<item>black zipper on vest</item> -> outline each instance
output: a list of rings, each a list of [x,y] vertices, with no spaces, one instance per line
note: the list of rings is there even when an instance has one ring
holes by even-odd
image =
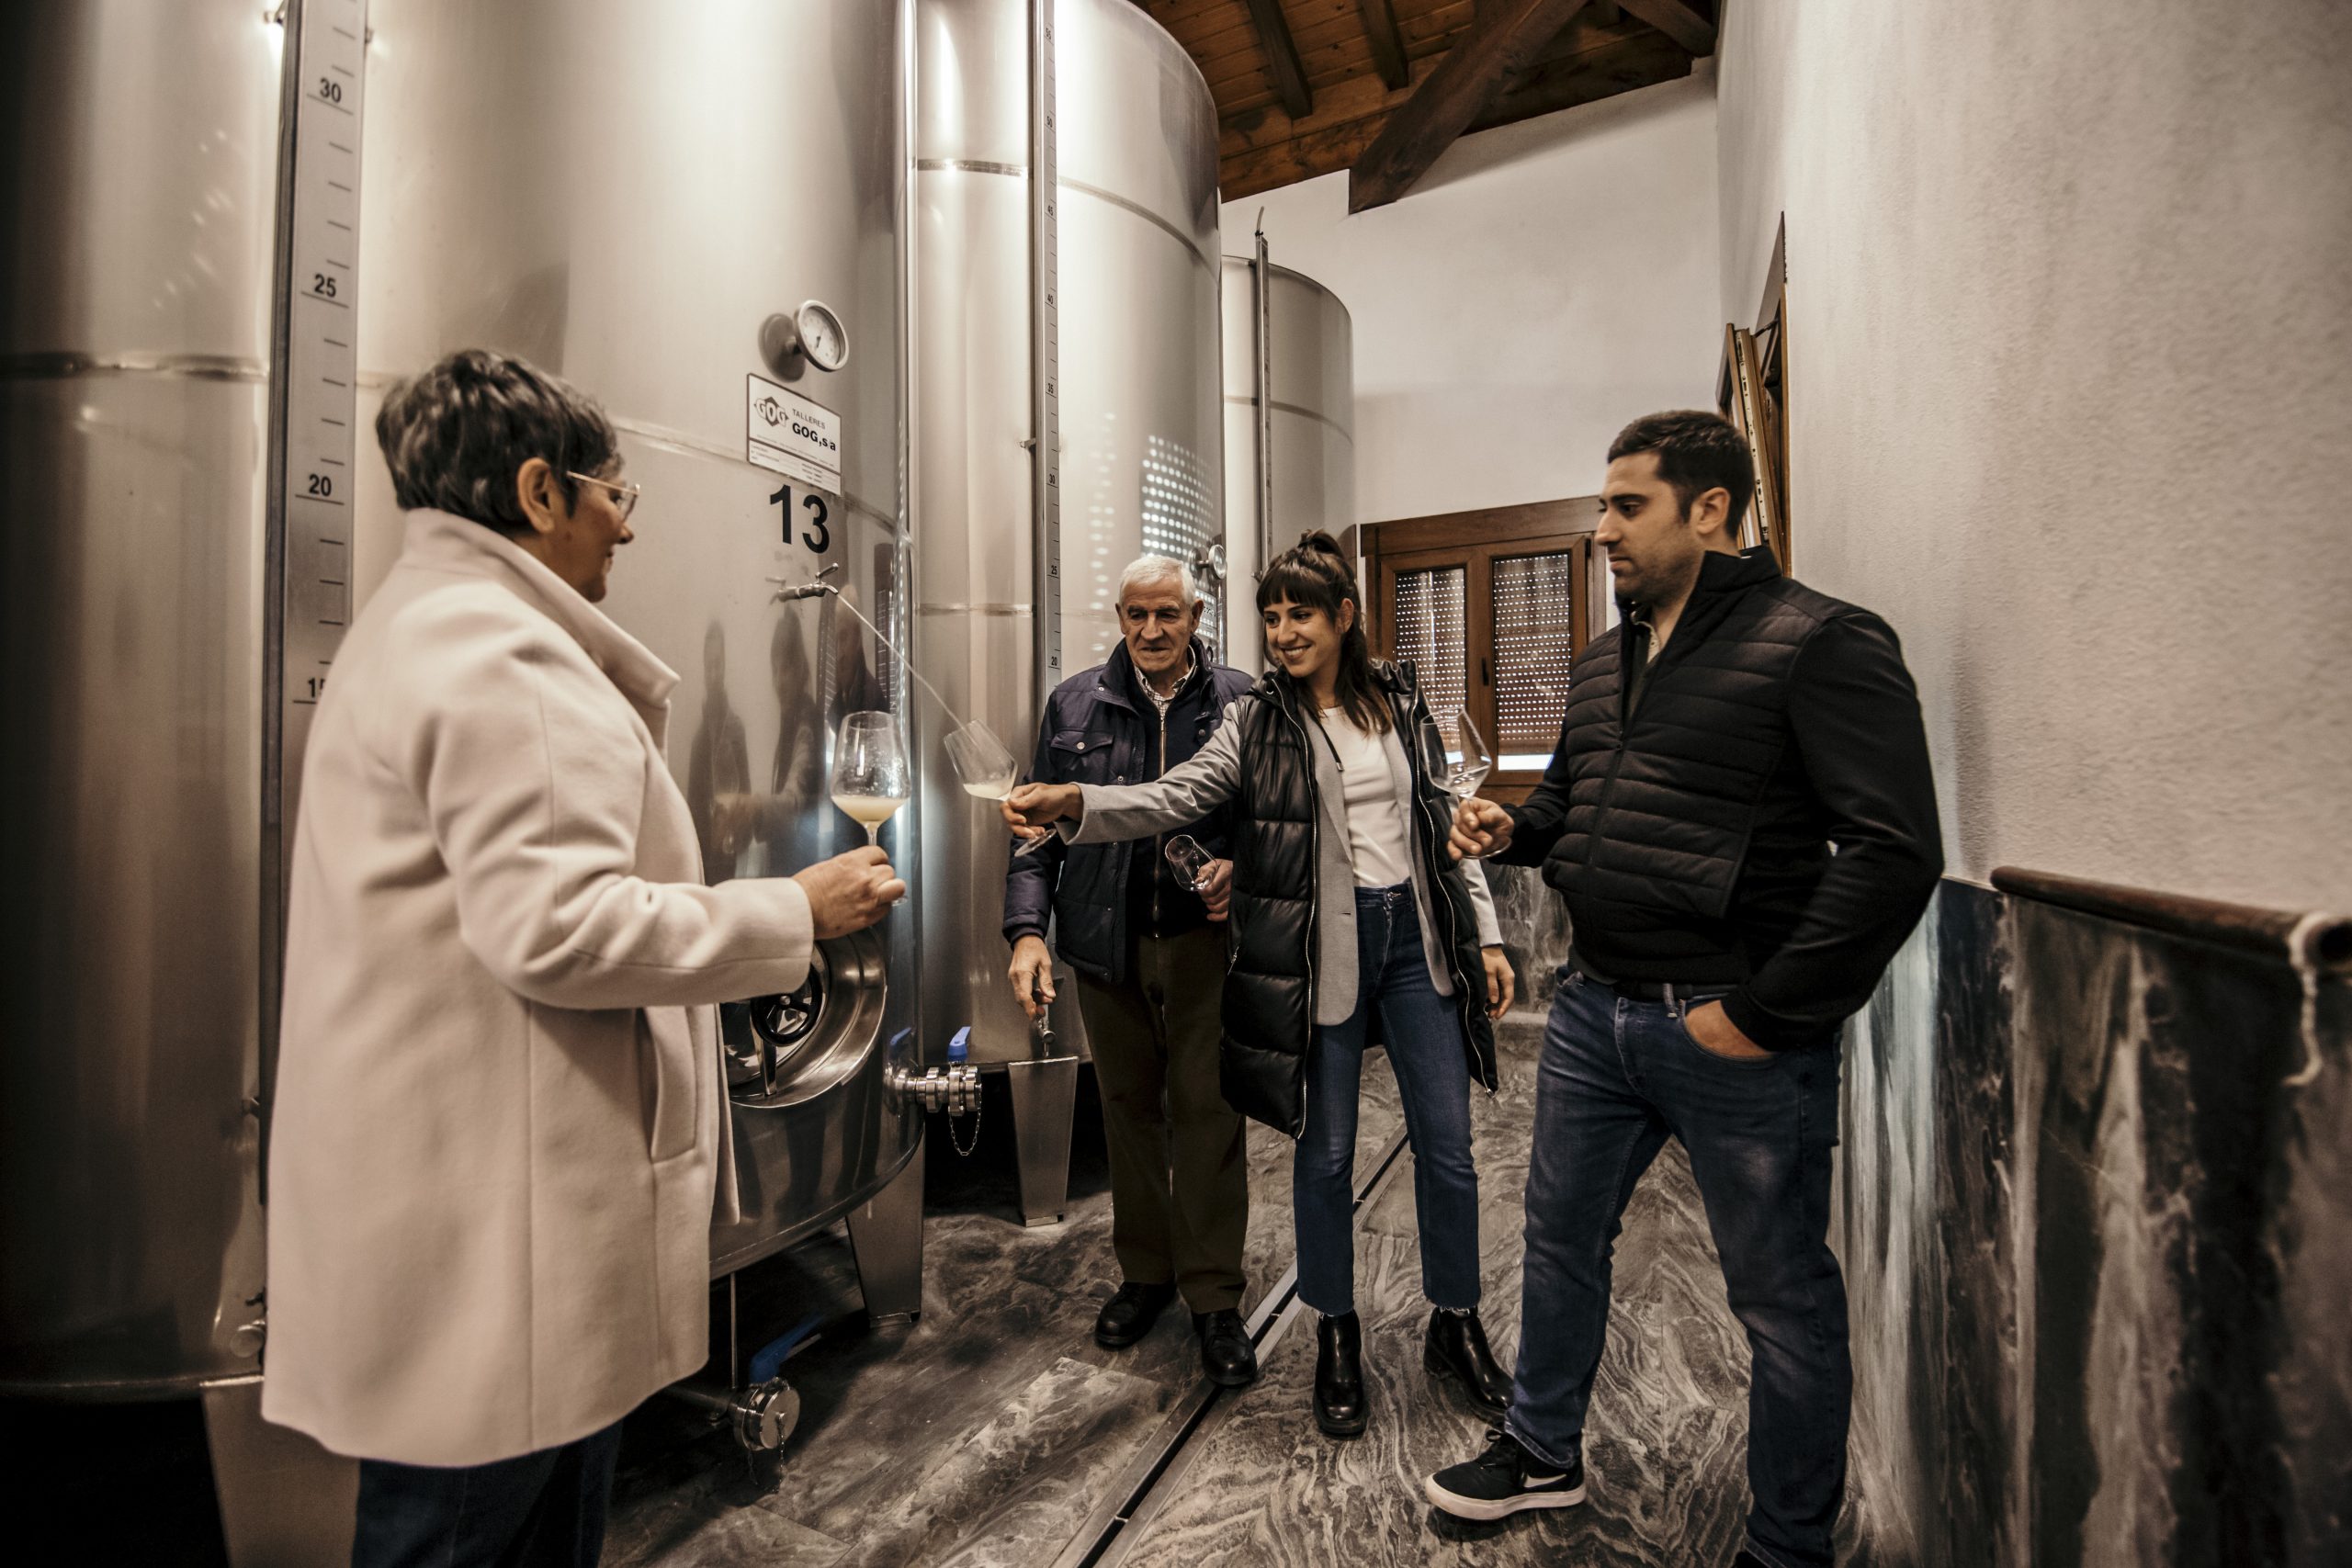
[[[1587,832],[1587,843],[1581,863],[1589,868],[1593,863],[1600,839],[1600,827],[1609,810],[1627,753],[1632,717],[1631,683],[1628,679],[1627,658],[1634,622],[1629,619],[1620,622],[1620,658],[1615,678],[1619,685],[1615,696],[1620,717],[1619,730],[1610,767],[1599,799],[1595,806],[1592,827]]]
[[[1310,914],[1306,959],[1308,987],[1309,1050],[1318,1014],[1319,928],[1320,919],[1319,795],[1313,779],[1312,744],[1303,726],[1285,703],[1276,700],[1272,705],[1295,732],[1302,752],[1310,799],[1310,874],[1316,893],[1309,900]],[[1295,1143],[1302,1139],[1306,1129],[1306,1109],[1310,1097],[1305,1092],[1303,1058],[1299,1128],[1292,1134]]]
[[[1448,825],[1437,816],[1433,782],[1426,781],[1417,758],[1418,745],[1403,746],[1404,725],[1411,723],[1418,738],[1420,705],[1416,709],[1398,717],[1397,738],[1408,761],[1408,785],[1426,841],[1416,871],[1430,881],[1430,901],[1433,910],[1441,911],[1445,933],[1442,949],[1450,964],[1458,951],[1458,919],[1444,887],[1437,856],[1443,854]],[[1455,975],[1456,1001],[1464,1032],[1464,1046],[1472,1058],[1475,1076],[1493,1097],[1498,1090],[1498,1079],[1489,1075],[1476,1048],[1471,1010],[1479,1004],[1470,975]],[[1476,978],[1483,984],[1483,966]],[[1398,705],[1391,701],[1392,715]]]

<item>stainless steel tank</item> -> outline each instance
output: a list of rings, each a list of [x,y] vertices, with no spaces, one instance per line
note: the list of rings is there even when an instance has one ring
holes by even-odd
[[[1118,574],[1146,549],[1195,560],[1218,536],[1222,423],[1218,413],[1216,118],[1207,86],[1184,50],[1129,0],[919,0],[912,231],[912,375],[917,656],[957,716],[983,720],[1024,761],[1035,744],[1040,698],[1067,675],[1102,661],[1114,643]],[[1078,1015],[1068,1002],[1055,1010],[1059,1045],[1034,1035],[1010,992],[1001,914],[1009,840],[991,808],[961,792],[941,749],[952,719],[938,705],[917,704],[924,795],[924,1050],[936,1059],[962,1030],[971,1061],[1012,1066],[1028,1218],[1049,1221],[1060,1213],[1051,1131],[1066,1138]]]
[[[263,1258],[256,1177],[265,938],[263,686],[272,276],[279,147],[280,30],[243,0],[145,8],[73,0],[0,12],[0,76],[7,96],[0,158],[0,621],[13,671],[0,698],[10,758],[0,773],[0,857],[9,895],[0,957],[0,1387],[130,1399],[178,1392],[255,1368]]]
[[[251,1388],[265,1335],[263,1145],[273,1047],[281,872],[309,701],[351,613],[391,564],[398,523],[369,423],[388,382],[462,344],[518,351],[599,395],[646,498],[608,609],[683,674],[673,763],[703,825],[712,875],[778,874],[857,839],[822,788],[831,726],[851,707],[906,708],[906,672],[848,609],[909,640],[903,369],[907,5],[841,0],[680,8],[643,0],[537,0],[488,7],[445,0],[192,0],[164,7],[62,0],[0,11],[0,209],[12,239],[0,249],[0,621],[15,660],[0,715],[15,742],[0,784],[0,852],[10,896],[0,975],[0,1391],[125,1398]],[[921,1148],[921,1116],[885,1090],[892,1046],[915,1047],[917,911],[905,910],[864,940],[828,946],[803,1006],[727,1012],[748,1218],[714,1239],[714,1272],[735,1269],[842,1214],[871,1217]],[[759,441],[763,401],[835,442]],[[822,329],[828,306],[849,346],[840,369],[820,368]],[[902,864],[917,859],[912,813],[885,830]],[[823,575],[840,592],[779,600],[775,588]],[[248,1422],[240,1441],[266,1466],[270,1438]],[[911,1311],[903,1255],[887,1286]]]
[[[1339,536],[1355,524],[1351,323],[1342,301],[1315,280],[1271,262],[1261,237],[1254,255],[1223,257],[1223,321],[1228,661],[1253,673],[1263,669],[1263,643],[1254,609],[1255,582],[1264,562],[1309,529],[1323,528]]]
[[[701,830],[708,875],[781,874],[865,840],[826,788],[831,736],[848,711],[906,708],[906,672],[850,605],[907,646],[906,535],[900,521],[900,72],[897,7],[860,1],[674,8],[643,0],[543,0],[486,7],[460,0],[372,0],[358,275],[359,424],[367,429],[388,385],[461,346],[520,353],[599,396],[620,432],[628,472],[645,491],[605,609],[680,673],[670,760]],[[889,1039],[914,1029],[916,918],[894,915],[874,942],[835,944],[820,957],[817,1006],[793,1011],[764,1051],[747,1009],[724,1010],[747,1218],[714,1244],[720,1273],[766,1255],[865,1202],[918,1148],[921,1116],[885,1093]],[[355,557],[360,601],[396,555],[401,525],[379,451],[361,442]],[[830,415],[839,472],[817,470],[763,407],[800,400]],[[795,313],[812,299],[839,320],[848,354],[838,370],[790,344]],[[882,836],[900,863],[916,858],[916,823],[902,815]],[[778,601],[777,587],[821,580],[841,592]]]

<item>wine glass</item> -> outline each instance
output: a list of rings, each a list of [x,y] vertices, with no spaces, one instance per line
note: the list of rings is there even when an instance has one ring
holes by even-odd
[[[896,716],[888,712],[861,711],[845,716],[840,727],[831,783],[831,796],[837,807],[865,828],[869,845],[876,843],[879,827],[905,805],[911,792],[906,749],[900,738]]]
[[[1468,801],[1492,769],[1492,757],[1467,712],[1458,709],[1443,726],[1434,718],[1424,720],[1419,732],[1421,755],[1428,776],[1446,789],[1460,803]]]
[[[1180,834],[1168,840],[1163,852],[1166,859],[1188,889],[1198,892],[1207,867],[1215,857],[1189,835]]]
[[[967,794],[989,802],[1001,802],[1018,781],[1019,766],[1012,753],[984,721],[975,719],[945,736],[945,750]],[[1043,838],[1024,839],[1012,852],[1020,854],[1032,852],[1045,841]]]

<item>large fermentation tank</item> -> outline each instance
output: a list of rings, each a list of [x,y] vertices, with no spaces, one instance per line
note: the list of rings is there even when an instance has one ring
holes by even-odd
[[[1185,51],[1128,0],[922,0],[918,8],[918,97],[912,237],[918,659],[960,716],[983,720],[1026,762],[1035,743],[1041,696],[1068,675],[1103,661],[1116,643],[1115,603],[1122,569],[1146,550],[1194,561],[1216,540],[1221,472],[1216,326],[1218,233],[1216,106]],[[941,750],[948,717],[928,702],[919,705],[926,795],[923,855],[925,1047],[935,1055],[965,1026],[973,1061],[1023,1066],[1053,1048],[1034,1035],[1010,992],[1001,918],[1009,840],[992,810],[961,793]],[[1054,1021],[1068,1054],[1078,1024],[1067,983]],[[1025,1177],[1033,1130],[1022,1128]]]
[[[644,492],[604,608],[683,677],[672,702],[671,763],[698,823],[708,876],[784,874],[864,840],[863,830],[830,804],[830,740],[848,711],[905,708],[906,671],[848,609],[853,604],[905,646],[907,563],[900,499],[900,72],[897,6],[865,2],[673,6],[645,0],[372,0],[358,275],[359,424],[368,428],[389,384],[469,344],[518,354],[594,392],[617,425],[628,476]],[[725,1009],[747,1219],[716,1241],[717,1269],[740,1267],[842,1215],[897,1173],[920,1144],[920,1111],[888,1102],[888,1040],[914,1028],[915,918],[902,910],[866,940],[824,952],[816,1030],[763,1055],[745,1010]],[[776,472],[746,458],[769,382],[837,416],[840,479]],[[398,553],[401,525],[379,451],[361,442],[355,567],[360,602]],[[840,319],[849,355],[837,371],[777,350],[778,326],[813,299]],[[903,863],[915,858],[915,823],[901,816],[882,840]],[[775,589],[822,576],[841,592],[778,601]]]
[[[1228,661],[1253,673],[1264,668],[1263,640],[1254,608],[1255,582],[1264,562],[1314,528],[1340,536],[1355,524],[1351,325],[1347,309],[1334,294],[1310,277],[1272,263],[1261,242],[1255,255],[1223,257],[1223,303],[1226,541],[1228,558]]]
[[[7,895],[0,977],[0,1386],[129,1399],[180,1392],[256,1367],[263,1252],[256,1176],[264,956],[264,615],[272,264],[278,162],[279,31],[243,0],[153,7],[62,2],[1,9],[0,312],[0,624],[13,674],[0,688],[9,761],[0,771],[0,856]]]
[[[282,844],[289,839],[309,691],[330,675],[338,630],[391,564],[398,522],[369,424],[389,382],[463,344],[523,353],[602,398],[645,495],[606,609],[682,673],[672,746],[716,876],[781,874],[856,840],[822,789],[830,726],[848,707],[905,708],[905,671],[846,613],[852,603],[904,643],[908,615],[902,355],[906,6],[855,0],[676,7],[644,0],[299,0],[278,10],[242,0],[145,6],[61,0],[0,11],[0,599],[13,675],[0,702],[12,749],[0,785],[0,853],[9,892],[0,973],[0,1391],[123,1399],[252,1386],[266,1337],[264,1145],[273,1052]],[[746,1222],[713,1239],[717,1273],[874,1201],[920,1150],[920,1117],[885,1091],[891,1043],[915,1040],[915,912],[904,910],[865,939],[827,947],[808,1020],[776,1010],[764,1053],[728,1010]],[[840,473],[775,473],[745,460],[758,375],[838,416]],[[789,351],[778,322],[812,299],[838,314],[850,357],[831,373]],[[824,571],[842,592],[778,602],[768,578],[802,582]],[[914,825],[902,818],[883,840],[910,864]]]

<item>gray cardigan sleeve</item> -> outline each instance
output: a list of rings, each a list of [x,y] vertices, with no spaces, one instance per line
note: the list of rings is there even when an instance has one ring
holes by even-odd
[[[1147,784],[1081,786],[1082,814],[1076,825],[1065,820],[1056,825],[1066,841],[1080,844],[1119,842],[1143,838],[1198,821],[1237,795],[1241,775],[1240,734],[1241,702],[1229,704],[1216,731],[1193,758]]]
[[[1460,863],[1474,908],[1477,927],[1479,945],[1483,948],[1502,945],[1503,941],[1490,890],[1481,865],[1476,859],[1464,859]],[[1437,852],[1442,856],[1447,852],[1441,846]]]

